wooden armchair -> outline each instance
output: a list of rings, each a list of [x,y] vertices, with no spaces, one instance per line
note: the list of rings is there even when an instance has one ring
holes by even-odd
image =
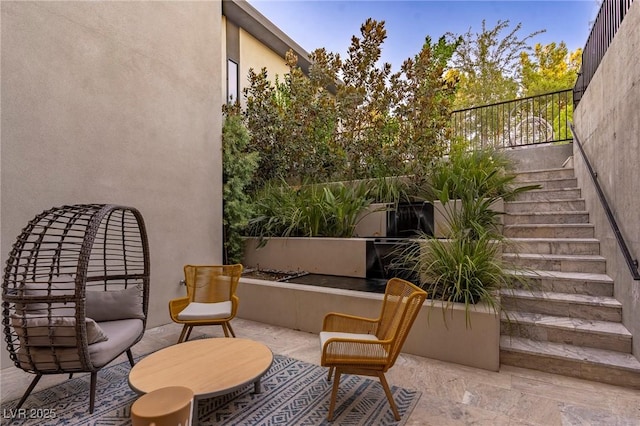
[[[188,265],[184,266],[185,281],[187,289],[187,296],[171,300],[169,304],[170,315],[173,321],[180,324],[184,324],[178,343],[188,340],[193,326],[221,325],[226,337],[229,337],[229,331],[234,338],[236,336],[229,321],[236,316],[238,304],[238,298],[235,293],[244,267],[239,264],[234,265],[226,265],[200,266]]]
[[[320,335],[322,351],[321,365],[329,367],[329,381],[335,369],[335,376],[328,415],[328,421],[332,420],[341,373],[374,376],[378,377],[388,399],[396,420],[401,419],[384,374],[390,368],[394,365],[412,325],[427,295],[425,291],[411,283],[398,278],[392,278],[387,285],[379,318],[373,319],[335,313],[330,313],[325,316],[322,331]]]

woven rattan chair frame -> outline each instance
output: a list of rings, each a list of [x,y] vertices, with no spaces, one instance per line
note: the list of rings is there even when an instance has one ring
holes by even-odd
[[[140,340],[146,326],[150,275],[148,239],[143,219],[138,210],[130,207],[101,204],[83,204],[58,207],[43,212],[30,221],[15,241],[6,264],[2,286],[2,324],[9,355],[15,366],[36,375],[16,407],[20,408],[42,376],[48,374],[91,372],[89,411],[93,412],[98,371],[106,364],[94,365],[90,353],[87,333],[85,304],[87,289],[94,291],[122,290],[134,286],[141,288],[142,331],[133,344]],[[53,322],[63,316],[74,320],[65,326],[65,340],[72,343],[61,346],[55,335],[62,329]],[[47,363],[36,357],[38,351],[42,354],[43,349],[47,354]],[[130,345],[126,352],[132,366],[134,364]],[[35,316],[39,322],[38,327],[28,325]],[[122,351],[107,362],[112,362]]]
[[[221,325],[227,338],[230,334],[235,337],[230,321],[236,316],[239,300],[236,294],[237,286],[242,274],[243,267],[240,263],[232,265],[184,265],[185,282],[187,290],[187,296],[170,300],[169,305],[170,316],[174,322],[184,325],[178,343],[188,340],[194,326]],[[185,320],[179,318],[179,314],[192,302],[203,303],[213,303],[231,301],[231,312],[228,317],[220,318]]]
[[[329,367],[329,381],[335,371],[335,376],[327,420],[332,421],[341,373],[354,374],[378,377],[384,390],[396,420],[400,421],[400,417],[384,374],[393,366],[409,333],[411,327],[427,296],[425,291],[409,282],[398,278],[391,278],[387,284],[379,318],[367,318],[337,313],[330,313],[325,316],[322,331],[375,335],[375,339],[362,339],[335,337],[329,338],[322,348],[321,366]]]

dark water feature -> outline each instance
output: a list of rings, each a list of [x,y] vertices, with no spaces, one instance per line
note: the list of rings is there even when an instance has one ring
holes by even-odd
[[[285,282],[318,286],[331,288],[351,290],[379,293],[384,293],[385,291],[387,279],[377,278],[360,278],[340,276],[316,274],[308,274],[305,275],[285,280],[283,281]]]
[[[366,250],[366,278],[373,278],[388,279],[394,277],[409,279],[414,278],[407,271],[397,267],[397,258],[401,253],[411,243],[411,239],[419,235],[433,236],[434,232],[434,212],[432,203],[423,203],[399,203],[396,209],[387,212],[387,222],[386,237],[371,238],[367,241]]]
[[[420,233],[432,236],[434,232],[434,213],[433,204],[426,202],[420,203],[399,203],[396,209],[387,212],[387,226],[386,233],[387,237],[406,238],[413,237]]]
[[[395,260],[399,253],[410,244],[410,239],[419,234],[433,235],[434,226],[433,205],[429,203],[400,203],[396,210],[387,212],[387,237],[370,237],[366,243],[366,278],[360,278],[318,274],[309,274],[281,279],[278,281],[300,284],[312,285],[324,287],[379,293],[384,293],[388,279],[394,277],[399,277],[415,282],[413,275],[404,270],[394,267]]]
[[[409,228],[416,227],[425,234],[433,235],[433,207],[429,204],[427,208],[416,208],[409,206],[387,222],[393,224],[387,231],[391,236],[383,238],[369,238],[366,243],[366,278],[362,278],[316,274],[308,274],[283,280],[285,282],[341,289],[380,293],[384,293],[388,279],[394,277],[404,278],[412,281],[414,277],[406,271],[396,267],[394,263],[398,254],[410,244],[410,238],[416,235],[419,231]]]

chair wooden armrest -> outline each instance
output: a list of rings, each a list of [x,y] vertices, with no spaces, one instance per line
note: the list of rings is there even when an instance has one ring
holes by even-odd
[[[184,297],[170,300],[169,303],[169,309],[170,315],[173,321],[176,322],[178,321],[178,314],[187,307],[190,301],[188,296]]]
[[[239,305],[239,300],[238,296],[234,294],[234,295],[231,296],[230,300],[232,303],[232,307],[231,318],[235,317],[237,313],[238,303]]]
[[[335,313],[328,313],[325,317],[323,323],[322,331],[340,332],[344,332],[366,334],[376,334],[379,322],[379,319],[374,319],[345,314]]]

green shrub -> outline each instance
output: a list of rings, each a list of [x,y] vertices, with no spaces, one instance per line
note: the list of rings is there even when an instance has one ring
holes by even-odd
[[[244,243],[242,239],[243,232],[253,214],[250,197],[246,194],[246,188],[250,185],[258,163],[258,153],[246,151],[250,139],[247,131],[243,125],[240,116],[230,114],[225,117],[222,136],[223,156],[223,215],[225,263],[239,263],[242,258]]]
[[[483,149],[469,152],[465,143],[453,144],[449,155],[435,162],[428,174],[426,193],[426,197],[431,200],[438,200],[441,191],[446,190],[449,199],[459,199],[467,195],[478,197],[497,197],[508,198],[513,196],[513,182],[515,175],[512,170],[512,162],[503,152],[493,149]]]
[[[424,236],[415,243],[405,245],[399,253],[400,264],[395,264],[394,267],[409,272],[428,293],[430,299],[444,301],[447,308],[452,303],[463,303],[467,308],[467,321],[469,320],[468,311],[471,305],[484,301],[495,310],[500,305],[495,291],[510,285],[513,278],[506,270],[501,259],[501,244],[489,234],[483,234],[474,239],[469,238],[437,239]]]
[[[380,177],[368,181],[367,184],[370,189],[374,202],[379,203],[387,203],[396,205],[400,202],[406,201],[410,201],[412,197],[412,190],[410,178],[400,177]]]
[[[249,235],[263,237],[293,237],[297,236],[352,237],[359,216],[371,203],[373,199],[368,188],[364,182],[348,185],[341,183],[336,183],[321,185],[305,185],[298,187],[291,186],[282,180],[278,184],[270,183],[257,193],[255,198],[256,214],[250,222]]]
[[[458,234],[469,234],[468,237],[473,239],[484,233],[489,233],[495,238],[501,238],[501,232],[498,227],[500,212],[495,211],[493,206],[500,199],[507,201],[514,199],[519,193],[539,188],[538,184],[517,186],[515,182],[516,175],[513,171],[512,161],[501,151],[493,149],[485,149],[469,152],[465,143],[452,144],[450,155],[434,163],[423,189],[424,197],[431,201],[440,201],[445,209],[445,213],[454,237]],[[456,212],[446,204],[453,200],[458,200]]]
[[[440,191],[440,196],[439,200],[442,204],[442,206],[449,231],[448,238],[456,238],[477,239],[484,234],[488,234],[493,238],[499,240],[503,239],[502,232],[500,228],[500,216],[504,213],[499,211],[495,210],[495,203],[501,198],[497,196],[481,198],[477,198],[469,193],[465,194],[460,194],[458,199],[454,200],[450,200],[446,191]]]
[[[393,267],[410,275],[428,292],[431,299],[445,301],[445,308],[453,302],[465,304],[468,324],[470,306],[479,302],[485,302],[495,310],[500,306],[497,290],[519,283],[526,286],[524,279],[514,276],[502,262],[502,246],[504,239],[499,224],[499,217],[504,213],[495,210],[495,203],[500,199],[511,199],[521,192],[540,187],[536,185],[514,186],[515,175],[512,171],[511,162],[503,153],[492,150],[467,151],[465,145],[454,145],[448,158],[436,163],[429,177],[426,193],[429,199],[442,202],[449,231],[447,239],[441,240],[425,235],[399,249]]]

